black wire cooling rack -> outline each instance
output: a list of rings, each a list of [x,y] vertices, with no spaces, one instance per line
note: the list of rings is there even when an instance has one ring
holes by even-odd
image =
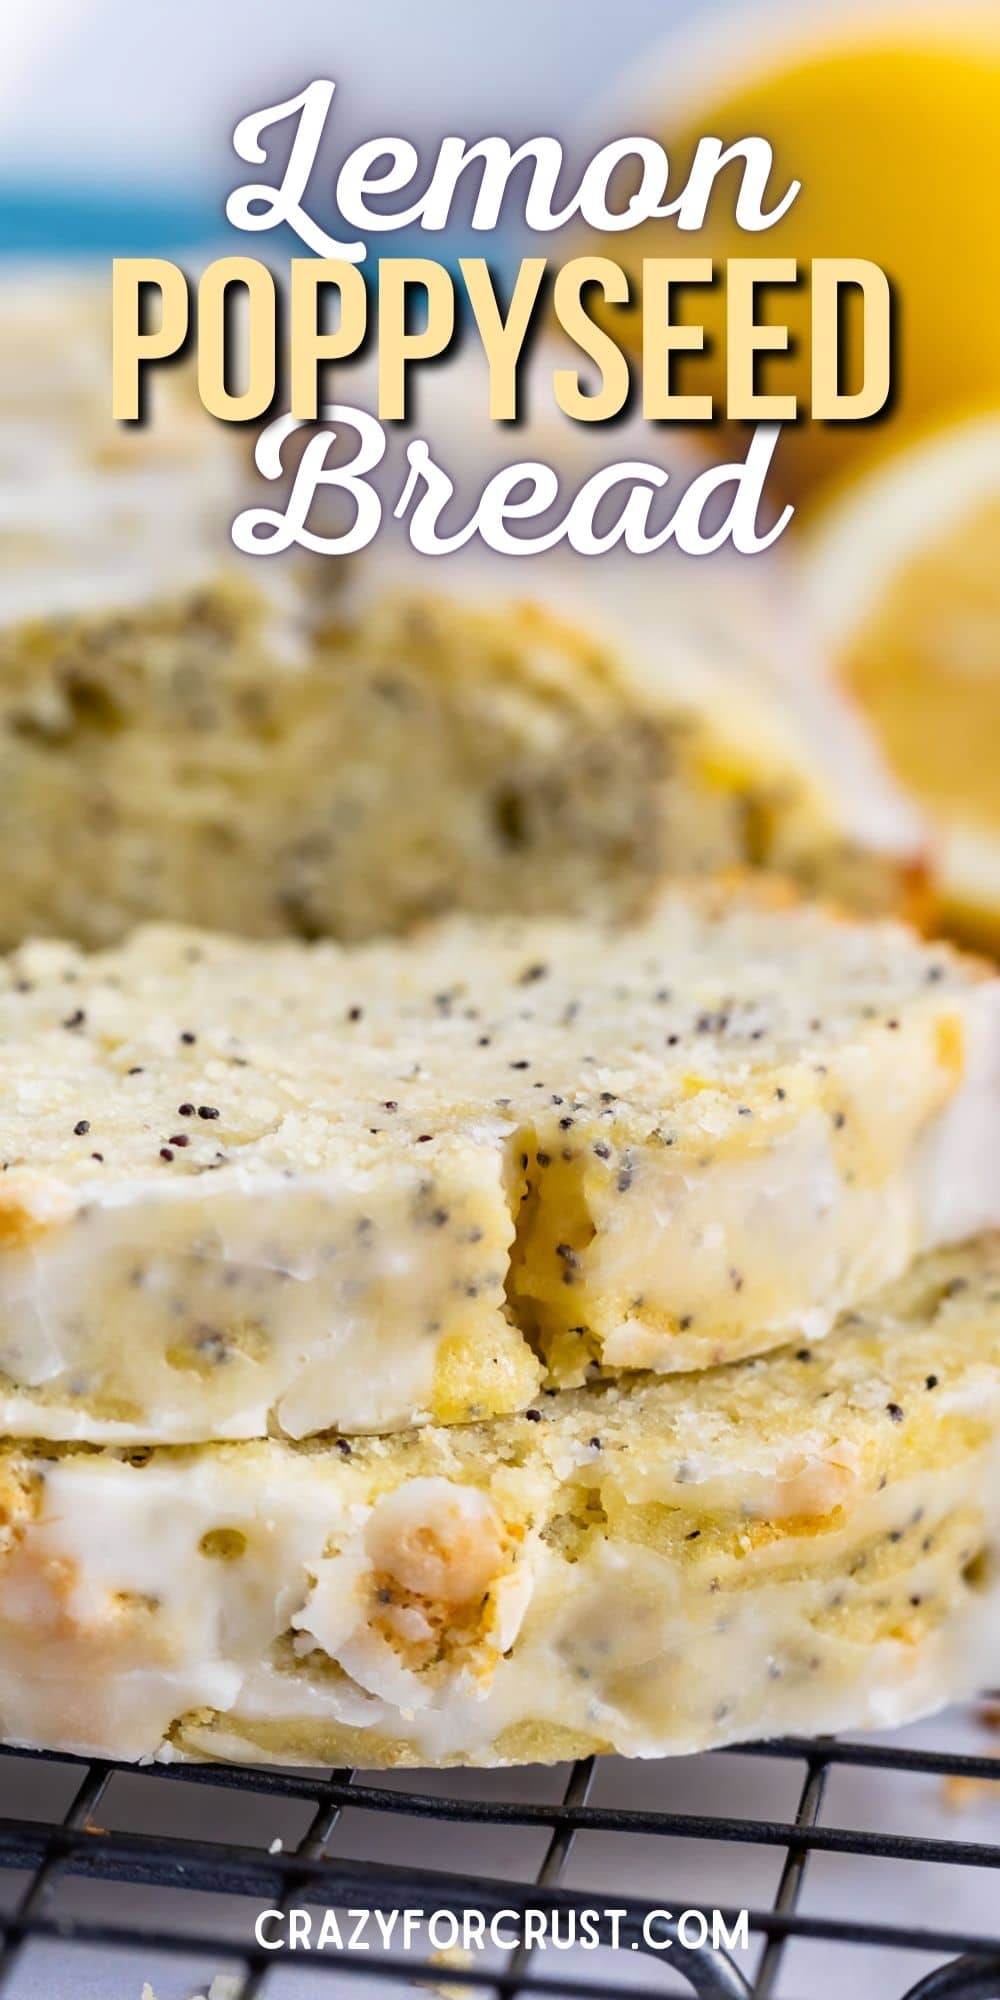
[[[495,1774],[376,1774],[176,1765],[145,1769],[31,1753],[0,1753],[0,1860],[8,1893],[0,1908],[0,1996],[134,1993],[178,1977],[178,1959],[198,1970],[185,1992],[225,1994],[227,2000],[280,2000],[294,1957],[255,1944],[253,1918],[259,1909],[477,1911],[619,1909],[619,1948],[572,1956],[522,1949],[430,1967],[424,1946],[370,1953],[326,1951],[295,1967],[312,1992],[402,1993],[420,1989],[633,2000],[637,1991],[694,1994],[700,2000],[815,2000],[816,1993],[876,1995],[883,2000],[1000,2000],[1000,1912],[993,1936],[959,1921],[968,1901],[917,1888],[927,1867],[986,1887],[975,1908],[990,1915],[1000,1844],[968,1837],[968,1820],[1000,1823],[1000,1762],[981,1734],[982,1749],[957,1750],[953,1731],[927,1747],[922,1739],[792,1739],[661,1765],[582,1762],[549,1770]],[[678,1939],[676,1912],[715,1905],[715,1884],[738,1889],[719,1913],[728,1928],[765,1878],[772,1886],[749,1910],[749,1951]],[[883,1825],[842,1825],[837,1787],[845,1804],[896,1800]],[[809,1874],[838,1858],[849,1867],[810,1905]],[[795,1954],[821,1950],[824,1978],[795,1974]],[[643,1924],[666,1907],[653,1929],[672,1949],[650,1953]],[[857,1913],[858,1868],[865,1870],[867,1916]],[[903,1782],[920,1785],[922,1813],[906,1802]],[[862,1947],[868,1985],[853,1974]],[[959,1796],[973,1800],[971,1815],[955,1809]],[[783,1817],[760,1810],[786,1801]]]

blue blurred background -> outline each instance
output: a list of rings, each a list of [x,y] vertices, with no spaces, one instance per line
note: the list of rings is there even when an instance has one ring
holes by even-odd
[[[388,132],[428,145],[449,130],[474,138],[495,130],[514,140],[539,132],[576,133],[615,82],[684,17],[710,18],[727,0],[554,0],[348,0],[156,0],[9,0],[0,10],[0,250],[9,254],[133,254],[197,246],[220,234],[227,192],[246,173],[231,151],[230,134],[238,116],[294,93],[315,74],[335,78],[333,158],[364,138]]]

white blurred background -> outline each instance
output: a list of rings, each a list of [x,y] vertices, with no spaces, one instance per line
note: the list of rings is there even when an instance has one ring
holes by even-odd
[[[724,0],[543,0],[279,0],[153,0],[8,0],[0,10],[0,180],[65,179],[96,185],[118,182],[225,195],[231,170],[229,132],[238,115],[298,89],[314,74],[336,79],[338,144],[385,132],[426,140],[449,129],[480,137],[488,128],[523,137],[536,130],[571,131],[620,74],[685,17],[712,18]]]

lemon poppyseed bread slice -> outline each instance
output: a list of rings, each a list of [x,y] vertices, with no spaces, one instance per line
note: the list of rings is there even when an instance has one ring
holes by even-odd
[[[136,1452],[54,1445],[0,1448],[0,1732],[6,1741],[125,1758],[175,1754],[319,1763],[509,1763],[604,1751],[655,1756],[763,1734],[892,1725],[989,1682],[1000,1641],[1000,1245],[995,1237],[924,1260],[864,1314],[850,1315],[819,1348],[794,1349],[683,1381],[645,1378],[544,1397],[526,1413],[483,1426],[424,1429],[393,1438],[261,1442]]]
[[[643,654],[615,610],[633,594],[630,580],[609,578],[601,612],[565,616],[552,599],[553,572],[466,601],[425,580],[419,588],[379,562],[318,605],[287,576],[278,594],[224,568],[200,584],[75,615],[37,614],[0,629],[0,773],[6,846],[0,894],[0,946],[33,934],[69,935],[93,946],[117,940],[136,921],[163,919],[237,928],[243,935],[360,938],[399,933],[445,911],[628,915],[641,911],[665,880],[746,864],[784,871],[867,912],[924,913],[922,853],[908,815],[900,836],[889,815],[858,810],[879,787],[861,742],[826,775],[764,676],[739,670],[732,646],[724,667],[678,654],[662,614]]]
[[[849,922],[773,888],[674,890],[632,927],[451,919],[406,942],[359,947],[249,942],[191,930],[149,927],[106,954],[40,941],[6,959],[0,979],[0,1429],[12,1434],[147,1441],[389,1428],[429,1420],[466,1421],[523,1406],[540,1381],[573,1386],[602,1369],[691,1370],[827,1330],[835,1314],[905,1268],[915,1252],[1000,1221],[996,1136],[1000,1081],[1000,984],[945,946],[927,946],[901,925]]]
[[[710,594],[682,562],[479,559],[419,560],[389,506],[373,547],[356,559],[237,558],[229,529],[238,510],[276,500],[253,466],[249,444],[202,414],[183,370],[164,371],[153,383],[151,421],[141,429],[112,425],[107,407],[108,326],[105,293],[39,282],[0,287],[0,411],[6,447],[0,469],[0,791],[5,863],[0,880],[0,945],[42,933],[107,944],[140,920],[163,918],[266,935],[366,937],[400,931],[447,909],[622,915],[641,908],[665,878],[743,861],[783,868],[867,908],[899,907],[919,886],[923,838],[836,689],[821,690],[799,669],[777,674],[769,614],[751,598],[743,563],[714,558]],[[486,380],[462,365],[428,381],[426,418],[461,487],[479,490],[493,454],[509,454],[510,436],[488,420]],[[519,446],[565,466],[571,482],[594,468],[594,428],[551,419]],[[384,478],[402,484],[408,431],[391,425]],[[344,380],[344,396],[365,398],[366,381]]]

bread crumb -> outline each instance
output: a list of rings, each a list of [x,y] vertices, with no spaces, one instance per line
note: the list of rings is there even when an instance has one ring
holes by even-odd
[[[1000,1803],[1000,1771],[996,1780],[978,1777],[956,1775],[942,1779],[942,1794],[946,1805],[953,1811],[965,1811],[985,1802],[995,1804]]]
[[[240,1990],[242,1975],[227,1973],[220,1973],[213,1978],[207,1994],[199,1993],[191,1996],[191,2000],[236,2000]],[[143,1985],[140,2000],[157,2000],[154,1990],[147,1980]]]
[[[430,1952],[427,1966],[455,1970],[471,1967],[473,1961],[471,1951],[465,1947],[454,1945],[440,1948]],[[457,1985],[446,1982],[419,1980],[418,1984],[441,2000],[467,2000],[471,1989],[465,1984]]]

